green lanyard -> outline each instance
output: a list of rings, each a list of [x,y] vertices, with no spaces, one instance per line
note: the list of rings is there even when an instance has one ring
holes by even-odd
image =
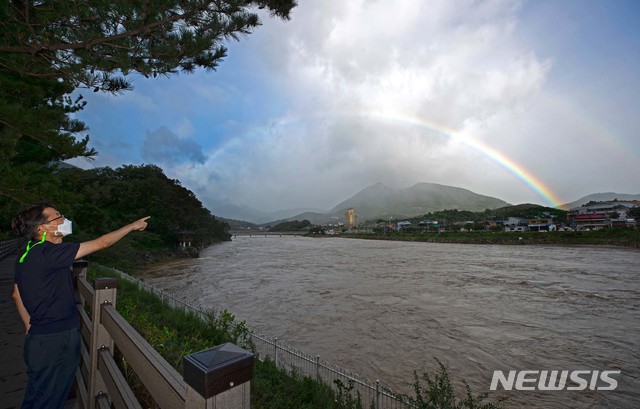
[[[34,247],[45,242],[46,238],[46,232],[44,232],[40,241],[35,243],[31,246],[32,241],[29,241],[27,244],[26,250],[19,260],[19,263],[23,263],[30,250]]]

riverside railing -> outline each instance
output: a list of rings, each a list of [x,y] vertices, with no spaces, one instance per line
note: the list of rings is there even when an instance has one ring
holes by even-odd
[[[388,409],[408,409],[413,407],[402,395],[394,393],[390,388],[382,386],[379,380],[373,382],[356,374],[347,371],[320,359],[320,355],[311,356],[286,345],[276,338],[270,338],[260,334],[251,333],[251,339],[257,358],[261,360],[270,359],[280,368],[297,375],[308,376],[331,386],[337,394],[349,395],[355,400],[360,400],[363,408]],[[203,309],[156,288],[139,279],[119,270],[114,270],[124,279],[134,283],[140,288],[155,295],[165,304],[173,308],[182,310],[198,316],[204,322],[210,314]]]
[[[160,408],[165,409],[227,408],[250,409],[250,380],[253,375],[254,354],[231,344],[224,344],[207,350],[194,353],[183,358],[184,376],[179,374],[115,309],[117,288],[117,280],[110,278],[97,278],[92,286],[86,279],[87,261],[75,262],[73,268],[79,300],[78,309],[81,319],[81,331],[84,342],[81,343],[81,363],[76,375],[76,402],[79,409],[112,408],[142,408],[114,358],[114,350],[117,349]]]

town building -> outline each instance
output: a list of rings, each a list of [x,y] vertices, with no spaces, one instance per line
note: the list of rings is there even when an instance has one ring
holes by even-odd
[[[357,216],[355,210],[352,208],[348,208],[346,212],[345,213],[345,221],[346,219],[345,225],[347,228],[351,228],[356,226],[357,224]]]
[[[576,230],[591,230],[610,227],[631,227],[635,225],[635,220],[628,217],[628,213],[630,209],[640,206],[640,200],[625,201],[613,200],[614,201],[595,202],[591,202],[581,206],[570,209],[567,216],[569,225]]]
[[[537,218],[535,219],[527,219],[527,223],[529,231],[535,232],[546,231],[556,231],[556,225],[552,218]]]
[[[504,232],[524,232],[529,231],[528,223],[527,219],[519,217],[508,217],[504,222]]]
[[[401,221],[396,224],[396,229],[399,231],[404,228],[409,227],[413,224],[412,223],[408,221]]]

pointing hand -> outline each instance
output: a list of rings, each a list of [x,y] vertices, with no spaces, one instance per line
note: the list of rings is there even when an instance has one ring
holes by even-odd
[[[152,216],[148,216],[143,218],[142,218],[132,223],[132,226],[133,230],[141,231],[145,230],[147,226],[147,222],[146,221]]]

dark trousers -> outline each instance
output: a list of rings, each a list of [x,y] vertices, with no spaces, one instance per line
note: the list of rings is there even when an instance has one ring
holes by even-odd
[[[26,336],[23,354],[27,369],[28,383],[21,409],[50,409],[63,408],[74,382],[76,370],[80,362],[80,348],[81,336],[79,330],[74,328],[63,332],[48,334],[30,334]]]

